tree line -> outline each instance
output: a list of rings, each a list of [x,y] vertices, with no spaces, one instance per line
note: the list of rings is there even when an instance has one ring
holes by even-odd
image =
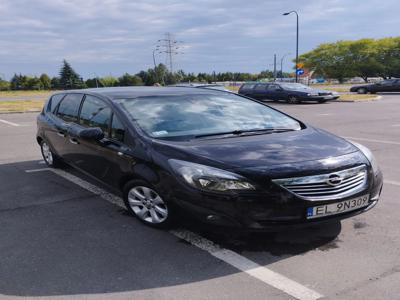
[[[346,78],[359,77],[363,78],[367,82],[368,77],[381,77],[385,79],[395,77],[400,77],[400,37],[391,37],[393,38],[371,39],[362,39],[354,41],[340,41],[333,43],[325,43],[320,45],[315,49],[300,56],[299,60],[304,63],[304,66],[314,72],[314,76],[322,76],[328,78],[336,79],[342,83]]]
[[[61,90],[102,87],[125,86],[137,86],[144,85],[151,86],[156,84],[167,85],[175,84],[181,82],[198,82],[209,83],[217,81],[254,81],[266,78],[273,78],[273,71],[266,70],[256,74],[238,72],[208,73],[187,73],[182,70],[173,73],[169,71],[164,64],[160,64],[154,68],[151,68],[146,71],[143,70],[135,74],[126,73],[119,77],[110,76],[89,78],[85,80],[78,74],[66,60],[64,60],[60,69],[59,75],[51,78],[46,74],[38,76],[29,76],[15,73],[10,82],[0,78],[0,90]],[[293,74],[285,73],[281,74],[279,70],[277,77],[288,77]]]

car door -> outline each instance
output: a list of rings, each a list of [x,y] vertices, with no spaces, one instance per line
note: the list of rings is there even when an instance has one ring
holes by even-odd
[[[129,149],[124,143],[125,133],[125,129],[117,116],[113,112],[111,108],[106,102],[101,99],[91,95],[86,95],[81,108],[78,126],[81,128],[98,127],[102,129],[104,133],[104,137],[101,141],[80,139],[77,135],[76,137],[79,147],[77,147],[78,151],[73,154],[73,165],[110,185],[115,186],[118,182],[123,168],[131,165],[126,161],[130,161],[130,157],[126,155]],[[79,128],[73,130],[79,133]]]
[[[283,89],[277,84],[269,84],[267,88],[267,91],[269,99],[274,100],[280,100],[284,99]]]
[[[267,91],[267,85],[265,84],[256,84],[254,88],[253,89],[253,94],[252,98],[259,100],[261,100],[270,99],[268,94]]]
[[[393,92],[400,92],[400,79],[398,80],[396,80],[394,84],[394,88]]]
[[[377,92],[394,92],[395,90],[395,81],[393,80],[385,80],[378,85],[377,86]]]
[[[68,156],[70,145],[71,143],[68,138],[68,129],[70,125],[78,120],[78,115],[79,109],[83,95],[79,93],[72,93],[65,95],[55,109],[55,113],[51,116],[50,116],[52,123],[51,129],[49,129],[46,135],[53,148],[58,155],[64,159]]]

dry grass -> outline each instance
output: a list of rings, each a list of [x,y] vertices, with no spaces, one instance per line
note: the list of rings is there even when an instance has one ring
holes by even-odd
[[[44,102],[43,100],[19,100],[17,101],[0,101],[0,113],[11,112],[35,112],[39,111],[43,108]]]
[[[55,91],[0,91],[0,98],[19,98],[24,99],[28,97],[32,97],[36,99],[40,97],[41,98],[45,99],[49,97]]]
[[[354,94],[341,94],[339,99],[337,100],[346,101],[369,101],[374,100],[378,97],[376,95]]]

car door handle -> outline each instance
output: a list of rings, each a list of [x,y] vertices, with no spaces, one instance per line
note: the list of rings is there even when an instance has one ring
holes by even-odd
[[[70,138],[69,141],[71,143],[76,145],[79,144],[78,140],[74,138]]]
[[[58,130],[57,135],[61,137],[65,137],[66,136],[64,132],[59,131]]]

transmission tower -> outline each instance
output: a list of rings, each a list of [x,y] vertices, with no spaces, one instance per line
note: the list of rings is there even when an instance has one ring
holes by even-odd
[[[158,53],[165,53],[166,55],[166,64],[169,65],[169,71],[173,73],[173,68],[174,56],[179,54],[183,54],[183,52],[181,52],[182,46],[182,41],[179,41],[175,40],[175,39],[171,33],[167,32],[165,35],[165,38],[158,40],[158,46],[157,44]]]

